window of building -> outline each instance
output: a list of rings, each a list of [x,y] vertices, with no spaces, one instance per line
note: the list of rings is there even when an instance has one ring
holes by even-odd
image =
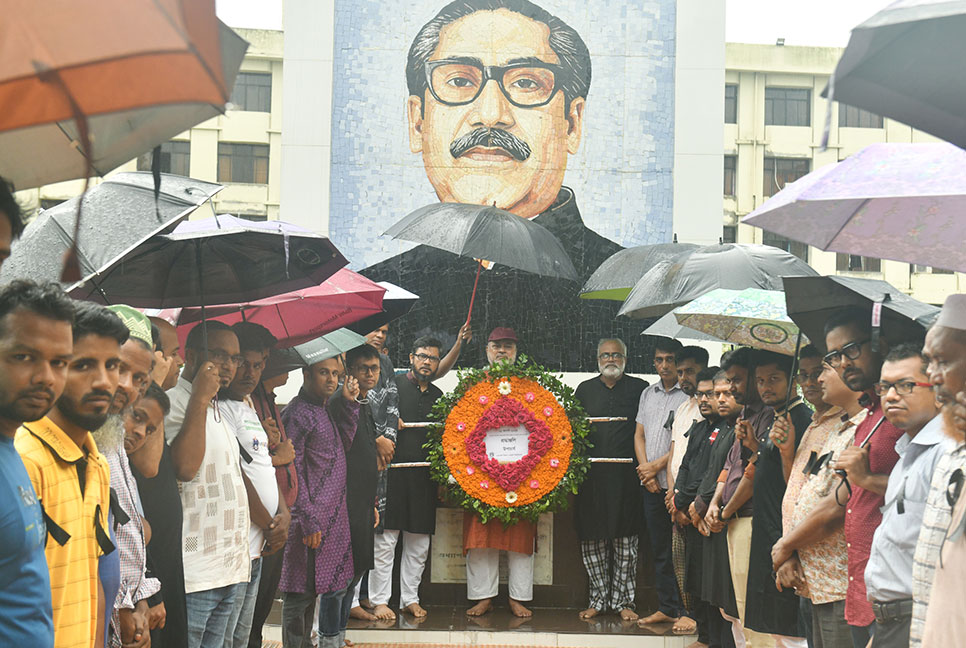
[[[735,84],[726,84],[725,88],[724,123],[735,124],[737,123],[737,104],[738,86]]]
[[[836,258],[836,270],[839,272],[863,272],[876,273],[881,272],[881,259],[875,258],[867,257],[842,253],[837,253]]]
[[[245,111],[270,112],[271,108],[271,97],[272,75],[268,73],[239,73],[236,80],[230,99],[236,109]]]
[[[869,128],[883,128],[883,117],[877,114],[858,108],[839,103],[839,127]]]
[[[41,210],[46,210],[65,202],[65,199],[57,199],[41,198],[39,202],[39,206]]]
[[[810,114],[811,90],[802,88],[784,88],[766,87],[765,92],[765,125],[802,126],[810,126]]]
[[[736,243],[737,226],[733,225],[723,225],[723,233],[721,241],[725,244],[732,243]]]
[[[944,269],[922,265],[917,264],[913,266],[913,271],[916,273],[943,274],[954,274],[953,270]]]
[[[764,230],[762,240],[763,244],[779,248],[784,250],[790,253],[808,263],[808,245],[800,242],[795,241],[779,236]]]
[[[218,182],[226,182],[260,184],[268,184],[269,145],[227,143],[218,143]]]
[[[775,195],[788,184],[797,180],[806,175],[810,172],[810,160],[799,158],[783,158],[765,157],[763,171],[763,196],[767,197]]]
[[[161,144],[160,172],[184,176],[189,176],[190,162],[190,142],[184,141],[171,141]],[[152,166],[153,150],[138,157],[137,164],[137,169],[143,171],[150,171]]]
[[[737,156],[733,155],[724,155],[724,178],[723,191],[725,196],[736,196],[736,174]]]

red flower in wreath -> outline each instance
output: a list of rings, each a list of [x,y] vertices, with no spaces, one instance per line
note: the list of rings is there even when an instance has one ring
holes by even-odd
[[[479,418],[476,426],[466,440],[467,453],[471,461],[493,477],[502,488],[508,491],[515,490],[530,474],[553,444],[552,434],[546,423],[535,418],[530,411],[513,398],[501,397]],[[523,426],[528,432],[528,453],[518,461],[502,464],[486,455],[485,438],[488,431],[500,428],[501,427]]]

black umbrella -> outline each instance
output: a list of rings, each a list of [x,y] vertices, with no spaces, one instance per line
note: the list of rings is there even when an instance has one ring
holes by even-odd
[[[644,274],[661,261],[678,260],[698,249],[699,245],[675,242],[633,247],[622,250],[606,259],[586,282],[581,291],[580,296],[586,299],[603,299],[623,301],[628,297],[631,291]]]
[[[378,282],[379,285],[386,289],[382,302],[383,308],[382,312],[374,314],[343,327],[358,334],[365,335],[409,313],[412,309],[419,297],[413,293],[388,282]]]
[[[881,304],[881,322],[879,328],[883,337],[891,343],[922,337],[926,328],[932,325],[938,316],[940,309],[912,298],[885,281],[839,275],[833,276],[784,277],[784,285],[787,313],[814,345],[821,350],[825,348],[824,326],[829,316],[844,307],[853,306],[868,307],[871,319],[874,304]]]
[[[222,185],[162,173],[159,197],[155,204],[153,178],[150,172],[128,172],[118,174],[89,190],[83,197],[82,235],[79,243],[78,258],[83,276],[93,273],[115,261],[150,236],[173,229],[181,221],[222,189]],[[0,271],[0,282],[5,283],[14,279],[59,280],[61,275],[61,260],[73,241],[79,196],[39,213],[27,227]]]
[[[963,74],[963,62],[966,58],[966,3],[961,1],[903,0],[886,7],[852,30],[852,34],[827,88],[830,110],[833,100],[858,107],[899,121],[966,148],[966,78]]]
[[[544,276],[561,278],[577,281],[578,275],[569,257],[557,238],[544,227],[532,221],[495,207],[457,203],[436,203],[416,210],[385,232],[388,236],[422,244],[479,260],[477,268],[477,284],[484,260]],[[467,322],[471,316],[476,290],[475,282]]]
[[[748,288],[760,288],[766,290],[782,290],[782,276],[809,276],[818,274],[808,264],[792,254],[772,246],[748,244],[725,244],[702,247],[679,261],[662,261],[646,273],[637,283],[617,314],[639,319],[658,317],[717,288],[740,290]]]
[[[167,308],[254,301],[269,296],[317,285],[348,263],[328,238],[280,221],[252,222],[221,214],[215,218],[184,222],[171,233],[152,237],[116,261],[79,284],[70,293],[73,297],[105,303],[125,303],[136,307]]]

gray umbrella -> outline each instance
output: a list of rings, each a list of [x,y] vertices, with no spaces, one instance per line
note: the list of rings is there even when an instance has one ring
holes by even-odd
[[[152,174],[148,172],[127,172],[118,174],[89,190],[83,198],[83,212],[78,254],[82,275],[90,274],[111,263],[149,236],[172,229],[182,220],[222,189],[222,185],[162,173],[159,199],[155,202]],[[79,196],[40,213],[26,228],[21,238],[13,246],[11,257],[4,263],[0,275],[0,282],[6,283],[14,279],[59,280],[63,256],[72,243]]]
[[[627,298],[633,288],[645,273],[661,261],[670,260],[678,260],[700,247],[694,244],[673,242],[627,248],[616,253],[604,261],[587,281],[581,290],[580,297],[587,299],[603,299],[623,301]]]
[[[725,244],[702,247],[680,261],[662,261],[644,275],[635,286],[617,314],[639,319],[658,317],[717,288],[737,289],[758,288],[769,290],[782,290],[782,276],[810,276],[818,274],[808,264],[788,252],[772,246],[748,244]]]
[[[871,318],[873,303],[881,303],[881,335],[890,343],[920,338],[938,316],[940,309],[912,298],[885,281],[839,275],[834,276],[787,277],[783,279],[787,314],[818,349],[825,349],[824,325],[830,315],[847,306],[867,307]]]
[[[966,60],[966,5],[965,1],[901,0],[890,5],[853,29],[849,42],[830,81],[827,92],[830,103],[834,100],[892,118],[966,148],[966,80],[962,63]]]
[[[386,231],[386,235],[448,251],[458,255],[485,260],[544,276],[578,280],[578,276],[570,259],[557,238],[544,227],[532,221],[495,207],[457,203],[436,203],[416,210]]]

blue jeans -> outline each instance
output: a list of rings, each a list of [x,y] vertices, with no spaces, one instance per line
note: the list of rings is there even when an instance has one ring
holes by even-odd
[[[355,587],[359,579],[355,577],[346,588],[320,595],[292,592],[283,592],[282,623],[282,633],[283,645],[287,648],[309,648],[311,644],[311,637],[316,601],[318,602],[319,618],[319,648],[341,648],[344,644],[345,629],[347,625]]]
[[[643,493],[643,509],[647,533],[652,551],[655,573],[655,583],[659,605],[659,611],[672,618],[679,617],[687,613],[682,601],[673,567],[671,545],[672,524],[665,503],[666,489],[659,489],[656,494],[645,489]]]
[[[227,626],[228,630],[225,637],[224,648],[247,648],[251,629],[261,570],[261,558],[256,558],[251,561],[251,574],[249,582],[239,584],[241,588],[237,594],[231,615]]]
[[[185,594],[186,599],[188,634],[188,648],[223,648],[226,638],[229,619],[233,609],[236,596],[245,587],[246,583],[239,583],[218,588]]]

